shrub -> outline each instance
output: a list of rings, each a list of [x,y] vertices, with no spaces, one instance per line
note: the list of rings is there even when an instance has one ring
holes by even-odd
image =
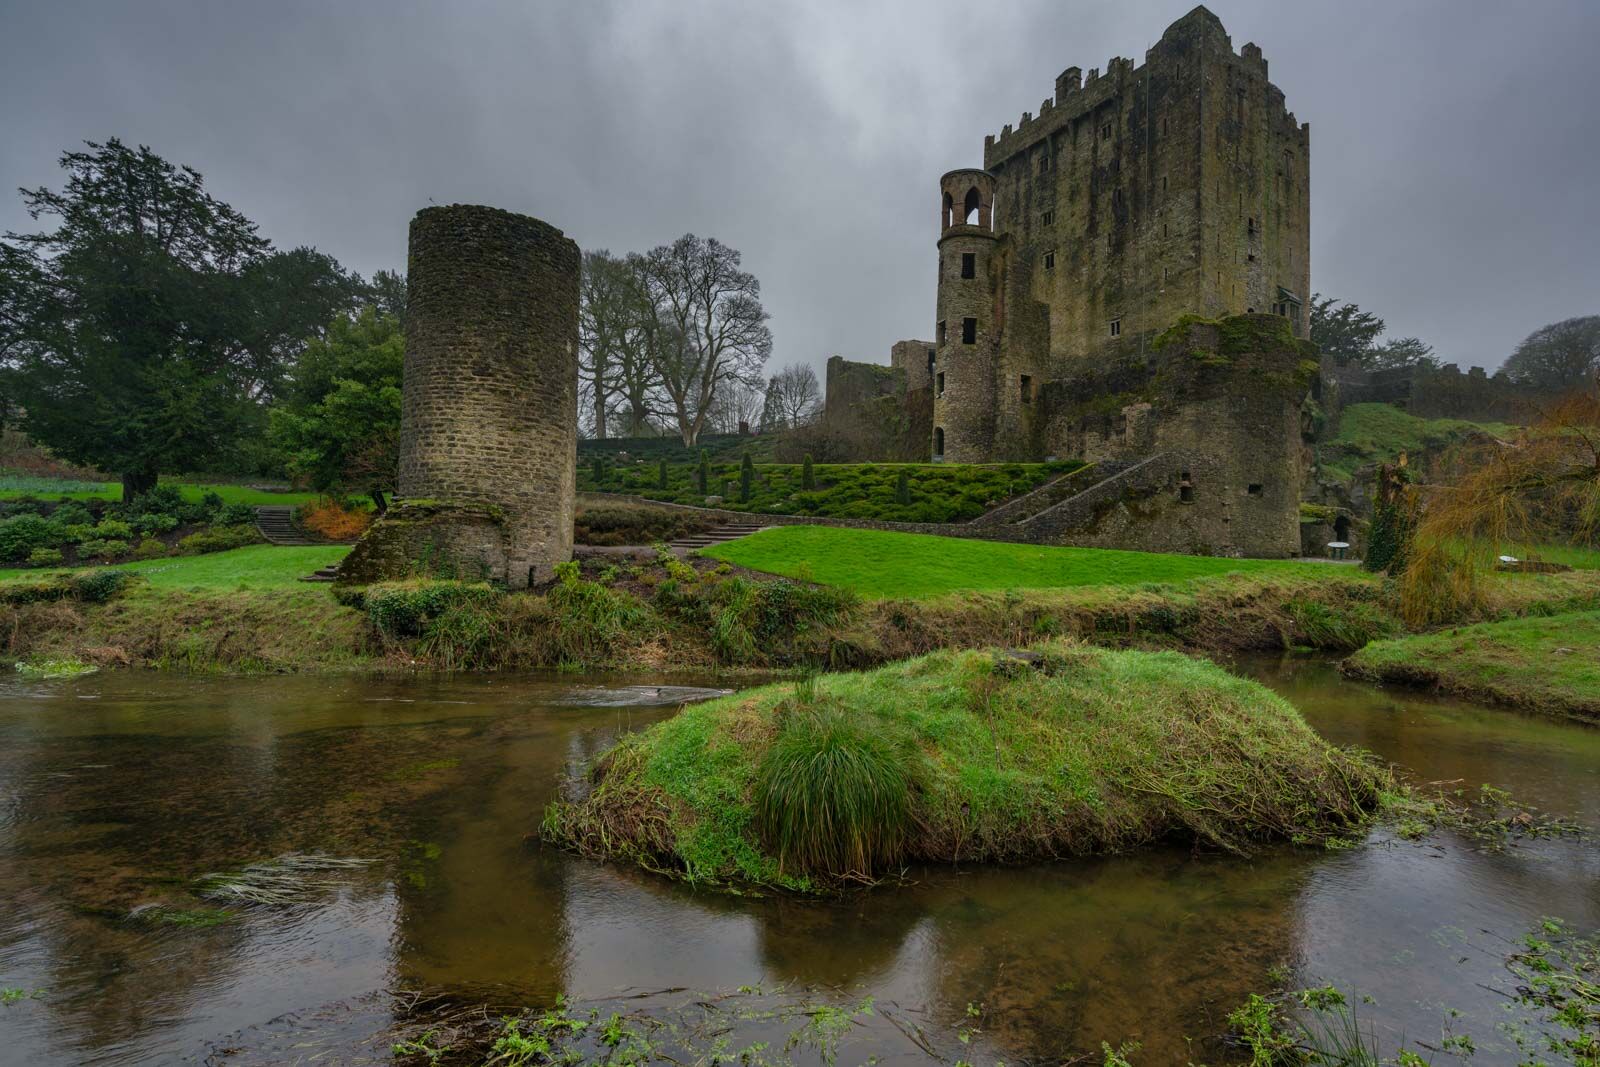
[[[910,782],[906,773],[907,753],[883,734],[865,729],[840,709],[802,705],[788,709],[782,729],[760,765],[755,786],[755,813],[762,833],[778,857],[780,870],[791,865],[799,870],[836,876],[866,876],[900,858],[909,821]]]
[[[101,539],[84,542],[79,546],[79,556],[84,557],[105,560],[112,560],[127,553],[129,549],[129,542],[124,539]]]
[[[132,520],[131,525],[134,531],[145,534],[155,534],[172,532],[179,524],[178,516],[165,513],[145,513]]]
[[[641,506],[607,506],[579,508],[575,520],[575,542],[586,545],[640,545],[664,542],[710,529],[715,523],[695,514]]]
[[[581,579],[578,563],[569,561],[555,566],[556,581],[547,594],[547,600],[556,617],[554,632],[561,661],[592,664],[607,661],[613,647],[631,631],[643,629],[649,620],[649,612],[635,599],[599,583]]]
[[[262,538],[258,530],[252,525],[217,526],[191,534],[179,540],[175,548],[178,555],[195,555],[228,550],[260,542]]]
[[[739,498],[742,503],[749,503],[754,479],[754,464],[750,455],[746,454],[742,460],[740,474],[740,493]]]
[[[93,532],[95,538],[99,540],[128,540],[133,536],[134,532],[133,526],[128,522],[112,518],[106,518],[95,526]]]
[[[708,494],[711,475],[711,465],[708,451],[702,450],[700,454],[699,466],[697,474],[697,485],[700,495]]]
[[[27,557],[27,562],[39,566],[56,566],[62,564],[64,557],[62,551],[56,548],[43,547],[32,550]]]
[[[18,561],[26,559],[33,550],[48,546],[61,540],[63,533],[59,527],[41,516],[29,513],[22,513],[0,521],[0,561]]]
[[[147,537],[139,542],[133,551],[136,559],[150,559],[163,557],[168,554],[168,546],[158,539]]]
[[[804,456],[802,468],[802,489],[808,492],[816,490],[816,484],[812,455],[808,453]]]
[[[235,525],[252,524],[255,520],[255,509],[253,505],[242,503],[225,504],[216,514],[215,519],[216,524],[231,526]]]
[[[68,580],[74,598],[87,603],[100,603],[108,600],[142,578],[130,571],[111,569],[94,569],[75,573]]]
[[[363,599],[368,620],[377,632],[389,638],[424,637],[430,623],[453,610],[465,607],[482,608],[496,603],[502,594],[487,583],[424,579],[379,583],[366,587]]]
[[[658,472],[658,488],[663,491],[668,490],[670,485],[669,474],[669,466],[666,459],[662,458],[659,463]]]
[[[50,514],[50,520],[63,529],[78,525],[92,526],[96,520],[91,510],[79,501],[66,501],[57,506]]]
[[[372,524],[372,514],[363,508],[351,507],[336,499],[329,497],[323,497],[299,509],[297,517],[301,527],[318,536],[331,540],[350,540],[358,537]]]
[[[909,473],[905,468],[901,468],[898,472],[895,489],[895,501],[897,505],[908,506],[912,503],[909,477]]]

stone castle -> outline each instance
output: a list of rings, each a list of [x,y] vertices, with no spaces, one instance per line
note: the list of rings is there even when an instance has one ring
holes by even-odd
[[[1309,128],[1288,111],[1257,45],[1235,49],[1217,16],[1200,6],[1169,27],[1140,64],[1113,57],[1104,73],[1069,68],[1057,77],[1053,97],[984,141],[983,169],[954,169],[940,178],[935,340],[897,342],[871,401],[850,385],[864,379],[857,364],[829,361],[828,416],[859,438],[873,425],[892,453],[914,450],[935,461],[974,463],[1080,458],[1129,483],[1119,515],[1099,505],[1087,525],[1048,524],[1048,538],[1068,543],[1269,556],[1299,553],[1298,504],[1308,454],[1302,405],[1320,387],[1315,352],[1309,345]],[[900,398],[898,418],[887,419],[891,396]],[[1101,500],[1116,499],[1115,485],[1099,488]],[[928,437],[907,441],[923,425]]]

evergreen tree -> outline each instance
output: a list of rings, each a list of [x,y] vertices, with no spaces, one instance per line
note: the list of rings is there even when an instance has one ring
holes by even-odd
[[[206,193],[200,173],[114,139],[62,154],[65,188],[21,191],[29,215],[56,219],[54,230],[30,234],[8,233],[0,244],[0,308],[9,309],[0,330],[0,348],[13,366],[4,386],[28,434],[63,458],[119,474],[127,500],[152,490],[162,473],[236,466],[248,439],[259,436],[265,417],[264,401],[276,395],[303,340],[324,328],[334,312],[350,310],[360,283],[329,258],[308,249],[276,254],[247,217]]]
[[[658,488],[663,491],[669,490],[669,465],[667,460],[664,456],[659,462],[658,471]]]
[[[902,466],[897,475],[895,494],[896,503],[903,506],[911,504],[911,495],[908,471]]]
[[[697,483],[699,491],[702,495],[708,493],[711,473],[711,468],[708,451],[703,448],[700,452],[700,462],[697,477]]]
[[[802,491],[814,491],[816,486],[812,455],[807,453],[803,456],[802,475]]]
[[[748,453],[742,458],[740,478],[740,502],[749,503],[753,487],[754,471],[754,465],[751,457]]]

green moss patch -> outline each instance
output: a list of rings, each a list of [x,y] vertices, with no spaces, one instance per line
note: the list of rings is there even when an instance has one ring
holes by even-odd
[[[1600,612],[1591,611],[1490,622],[1368,644],[1344,663],[1345,671],[1355,676],[1399,684],[1428,687],[1471,698],[1600,723]]]
[[[1393,462],[1403,451],[1414,457],[1428,450],[1441,451],[1487,435],[1507,437],[1515,433],[1516,428],[1506,424],[1477,423],[1456,419],[1428,419],[1417,417],[1389,404],[1366,403],[1348,406],[1341,411],[1336,433],[1318,448],[1318,462],[1323,473],[1343,482],[1350,481],[1356,468],[1370,463]]]
[[[1326,745],[1283,698],[1206,662],[1171,653],[1120,652],[1052,641],[1029,653],[943,651],[870,672],[824,676],[798,685],[772,685],[687,709],[674,718],[625,739],[595,765],[587,797],[551,807],[543,825],[546,839],[595,855],[625,858],[696,882],[764,884],[804,890],[880,875],[908,862],[1015,862],[1119,851],[1170,839],[1242,853],[1270,841],[1318,842],[1347,833],[1374,813],[1387,777],[1364,756]]]

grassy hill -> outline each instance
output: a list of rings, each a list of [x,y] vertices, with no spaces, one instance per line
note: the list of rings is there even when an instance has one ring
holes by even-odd
[[[1350,481],[1356,469],[1369,463],[1393,461],[1402,451],[1414,456],[1425,451],[1440,451],[1466,442],[1482,434],[1504,437],[1514,433],[1517,427],[1501,423],[1478,423],[1455,419],[1426,419],[1414,416],[1390,404],[1368,403],[1348,406],[1341,412],[1336,433],[1318,447],[1318,457],[1323,473],[1343,482]]]

